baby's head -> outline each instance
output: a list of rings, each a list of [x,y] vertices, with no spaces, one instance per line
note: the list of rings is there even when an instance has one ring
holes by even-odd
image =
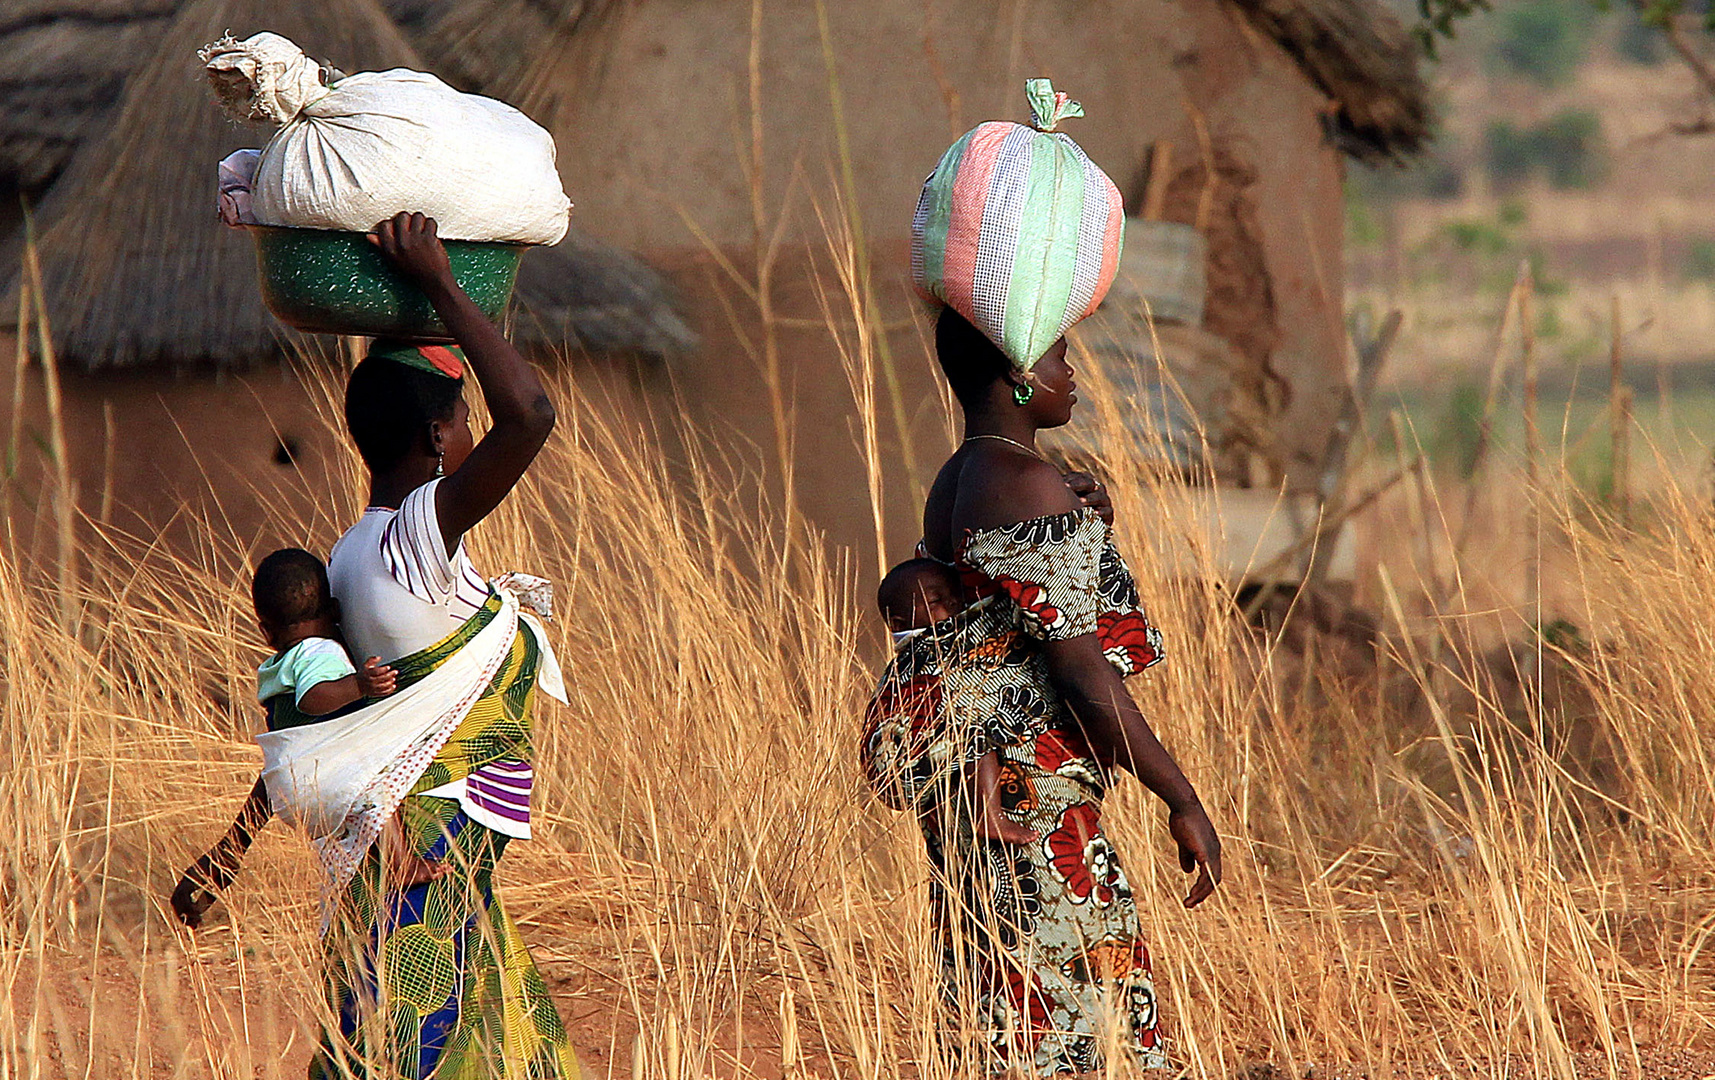
[[[259,625],[268,644],[278,651],[308,637],[337,637],[337,607],[332,599],[326,567],[320,559],[302,549],[288,548],[273,552],[259,563],[253,579],[252,596]]]
[[[930,558],[914,558],[897,565],[882,579],[878,591],[879,608],[891,631],[897,632],[924,628],[944,620],[961,611],[964,607],[958,575],[952,568]]]

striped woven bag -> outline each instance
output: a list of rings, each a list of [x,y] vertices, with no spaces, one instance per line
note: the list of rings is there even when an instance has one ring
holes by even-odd
[[[1114,279],[1123,237],[1123,204],[1115,184],[1068,136],[1055,130],[1060,120],[1084,115],[1081,105],[1054,91],[1048,79],[1032,79],[1025,85],[1035,121],[1033,127],[1002,121],[982,123],[952,144],[925,183],[913,221],[912,271],[917,289],[930,301],[951,306],[991,339],[1021,370],[1028,371],[1068,328],[1096,310]]]

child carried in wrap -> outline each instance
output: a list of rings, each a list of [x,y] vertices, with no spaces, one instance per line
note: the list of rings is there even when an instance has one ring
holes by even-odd
[[[272,553],[259,563],[252,582],[252,597],[259,629],[273,654],[257,668],[257,697],[270,731],[313,723],[341,715],[364,702],[394,693],[397,674],[373,656],[356,668],[339,638],[338,606],[331,594],[325,563],[305,550],[289,547]],[[195,928],[219,894],[229,887],[256,834],[272,816],[266,788],[260,776],[241,811],[221,840],[186,871],[171,897],[172,908],[185,925]],[[446,871],[444,866],[425,866],[407,871],[426,880]],[[397,849],[396,829],[390,828],[386,839]],[[405,859],[402,849],[389,854],[397,862]]]
[[[957,571],[933,559],[920,557],[898,564],[883,578],[878,589],[878,604],[891,632],[896,649],[905,649],[918,634],[957,615],[965,608]],[[973,828],[978,836],[1020,845],[1037,840],[1036,832],[1012,821],[1005,815],[1000,796],[1002,760],[999,749],[990,749],[977,760],[973,777]]]

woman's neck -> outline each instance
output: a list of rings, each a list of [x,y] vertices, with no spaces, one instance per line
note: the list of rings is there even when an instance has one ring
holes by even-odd
[[[435,478],[435,460],[431,458],[421,460],[409,459],[383,472],[372,473],[368,506],[397,509],[407,495]]]
[[[975,438],[1000,438],[1027,448],[1034,452],[1037,429],[1023,410],[1014,409],[1009,411],[985,410],[967,413],[964,434],[966,441]]]

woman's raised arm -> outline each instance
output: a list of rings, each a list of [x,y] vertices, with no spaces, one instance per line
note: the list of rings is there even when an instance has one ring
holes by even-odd
[[[400,214],[376,226],[374,241],[385,256],[423,290],[473,367],[493,424],[458,468],[439,485],[436,494],[437,517],[450,552],[461,536],[498,506],[530,465],[552,431],[556,418],[555,408],[531,366],[455,282],[433,219],[420,214]]]

